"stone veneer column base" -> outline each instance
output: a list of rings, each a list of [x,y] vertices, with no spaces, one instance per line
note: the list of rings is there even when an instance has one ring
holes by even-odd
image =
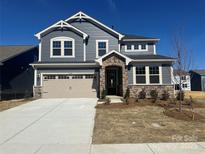
[[[130,85],[128,86],[130,90],[130,97],[134,97],[137,98],[139,94],[140,90],[141,92],[143,88],[144,89],[146,93],[146,97],[149,98],[150,98],[150,91],[153,90],[157,90],[158,92],[158,96],[161,97],[164,90],[165,90],[170,94],[170,98],[173,98],[174,96],[174,85]]]
[[[34,86],[33,89],[33,97],[37,99],[40,98],[42,98],[42,87],[40,86]]]

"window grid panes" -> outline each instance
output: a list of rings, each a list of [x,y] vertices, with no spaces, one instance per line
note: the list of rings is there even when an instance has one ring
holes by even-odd
[[[72,79],[83,79],[83,75],[74,75],[73,74]]]
[[[98,42],[98,56],[104,56],[102,55],[106,54],[107,47],[107,43],[102,41],[103,42]]]
[[[159,83],[159,66],[153,66],[149,67],[150,81],[150,83]]]
[[[64,55],[67,56],[72,56],[73,54],[73,48],[72,41],[64,41]]]
[[[146,82],[146,77],[145,66],[138,66],[140,67],[136,67],[136,83],[139,84],[145,84]]]
[[[60,56],[61,54],[61,41],[53,41],[53,55],[56,56]]]

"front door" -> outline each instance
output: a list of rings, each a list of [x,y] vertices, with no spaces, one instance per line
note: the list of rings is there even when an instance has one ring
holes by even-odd
[[[107,72],[106,77],[107,75],[107,94],[110,95],[116,95],[117,93],[117,70],[115,69],[108,69]]]

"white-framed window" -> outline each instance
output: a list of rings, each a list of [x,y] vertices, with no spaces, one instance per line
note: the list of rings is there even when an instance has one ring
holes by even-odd
[[[83,75],[72,75],[72,79],[83,79]]]
[[[98,58],[102,56],[108,52],[108,40],[96,40],[96,58]]]
[[[73,38],[67,37],[55,37],[50,40],[50,57],[55,58],[59,58],[63,57],[62,58],[66,57],[70,58],[68,57],[75,57],[75,40]]]
[[[149,69],[149,74],[150,78],[149,76],[150,80],[150,83],[153,84],[153,83],[158,84],[160,83],[160,77],[159,70],[159,66],[150,66]]]
[[[148,44],[146,43],[137,43],[135,44],[129,44],[125,45],[125,50],[126,52],[141,51],[148,51]]]
[[[188,85],[186,84],[182,84],[183,89],[184,88],[188,88]]]
[[[136,85],[145,85],[162,84],[162,66],[148,66],[145,65],[141,66],[133,66],[133,84]]]
[[[146,73],[145,66],[137,66],[136,69],[136,84],[146,84]]]
[[[186,80],[186,76],[181,76],[181,80]]]

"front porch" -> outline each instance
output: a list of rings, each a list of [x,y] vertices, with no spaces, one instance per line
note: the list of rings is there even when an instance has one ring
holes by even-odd
[[[111,51],[96,61],[100,64],[99,86],[100,97],[102,97],[102,93],[105,92],[107,96],[112,95],[114,95],[123,97],[125,93],[128,86],[128,68],[127,66],[128,64],[131,60],[127,57],[126,56],[122,55],[118,52],[114,51]]]

